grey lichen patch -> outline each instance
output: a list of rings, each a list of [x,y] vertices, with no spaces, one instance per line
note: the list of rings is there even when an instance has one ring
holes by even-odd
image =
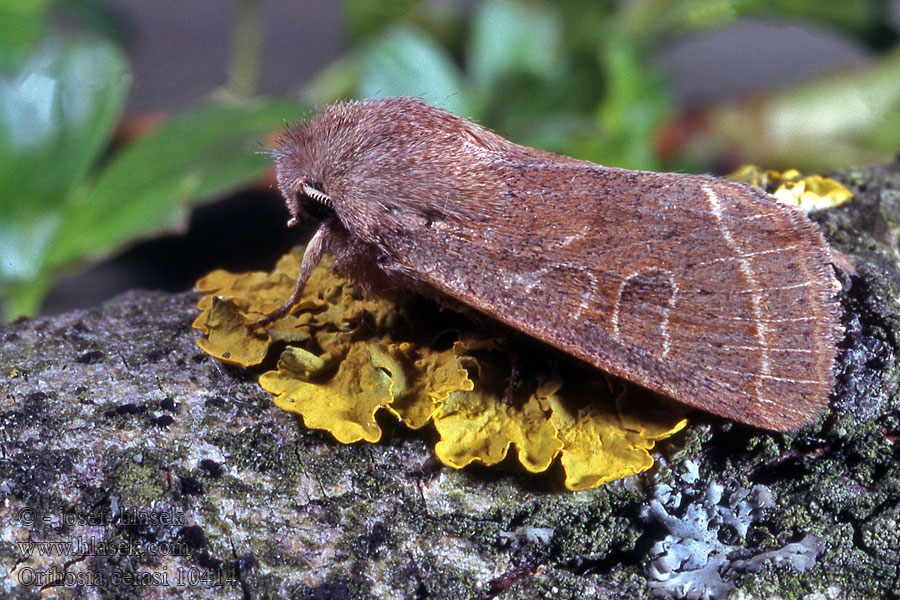
[[[783,536],[767,536],[763,520],[776,506],[774,495],[769,487],[757,484],[749,488],[702,480],[688,462],[688,469],[681,477],[681,485],[661,484],[655,486],[643,514],[646,519],[663,527],[667,534],[650,548],[650,561],[647,567],[651,597],[664,599],[713,600],[726,598],[740,585],[744,592],[785,595],[794,589],[804,592],[810,587],[802,575],[813,569],[828,545],[825,538],[814,533],[799,532],[796,541],[786,541]]]

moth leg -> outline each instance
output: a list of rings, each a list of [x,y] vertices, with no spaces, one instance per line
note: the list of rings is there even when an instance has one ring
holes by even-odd
[[[252,331],[266,326],[288,313],[292,307],[298,303],[302,294],[305,284],[313,271],[320,261],[325,248],[328,229],[327,223],[322,223],[308,243],[303,256],[297,281],[289,298],[278,308],[261,319],[249,325],[248,330]]]
[[[505,354],[509,361],[510,368],[508,382],[501,401],[508,407],[515,408],[523,406],[528,395],[520,390],[524,382],[522,375],[530,370],[532,363],[527,349],[523,354],[523,348],[531,348],[532,344],[528,340],[527,336],[513,330],[492,318],[452,302],[444,306],[462,313],[485,332],[489,332],[495,339],[497,350]],[[442,299],[442,303],[447,302]]]
[[[522,381],[521,376],[521,358],[517,351],[512,350],[509,355],[510,363],[510,373],[507,387],[504,394],[503,399],[504,404],[511,407],[514,406],[514,395]]]
[[[506,353],[509,363],[509,379],[502,400],[505,405],[512,408],[521,408],[526,402],[532,391],[525,375],[533,372],[536,366],[535,358],[532,352],[533,346],[523,335],[513,331],[505,331],[501,328],[498,332],[499,338],[497,342],[500,350]]]

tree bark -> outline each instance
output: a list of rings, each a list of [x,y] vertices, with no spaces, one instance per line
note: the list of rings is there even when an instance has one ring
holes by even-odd
[[[695,414],[686,431],[658,445],[652,471],[584,493],[565,492],[559,470],[530,476],[511,459],[498,468],[448,469],[432,458],[433,433],[411,433],[387,423],[381,443],[344,446],[277,408],[255,381],[260,372],[219,365],[195,346],[196,294],[128,293],[96,309],[0,326],[0,596],[11,598],[383,598],[436,599],[503,598],[723,598],[737,590],[743,598],[884,598],[894,593],[900,581],[900,421],[898,416],[900,171],[896,166],[846,170],[834,175],[857,195],[848,205],[814,215],[834,247],[854,260],[855,273],[842,272],[845,335],[830,409],[818,422],[795,434],[773,434]]]

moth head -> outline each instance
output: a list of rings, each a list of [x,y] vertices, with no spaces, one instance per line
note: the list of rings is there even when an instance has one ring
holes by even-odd
[[[313,123],[301,123],[285,131],[273,152],[276,164],[276,175],[278,186],[291,216],[288,225],[293,226],[300,222],[321,222],[335,214],[335,204],[333,192],[328,189],[333,178],[329,175],[331,171],[326,167],[331,162],[328,156],[328,145]]]

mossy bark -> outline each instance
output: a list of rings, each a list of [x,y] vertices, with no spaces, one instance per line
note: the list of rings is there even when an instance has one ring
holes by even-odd
[[[220,365],[196,348],[194,294],[129,293],[92,311],[15,322],[0,329],[0,596],[14,598],[521,598],[579,598],[722,597],[741,591],[744,598],[889,598],[900,582],[900,400],[897,393],[900,319],[900,170],[895,166],[836,173],[857,196],[847,205],[814,216],[838,250],[855,260],[855,273],[842,273],[846,331],[831,409],[816,423],[793,435],[772,434],[697,415],[689,429],[657,446],[657,465],[648,473],[582,493],[564,491],[559,471],[530,476],[509,459],[501,468],[452,470],[434,461],[429,431],[413,434],[386,423],[381,443],[343,446],[278,409],[256,382],[259,372]]]

